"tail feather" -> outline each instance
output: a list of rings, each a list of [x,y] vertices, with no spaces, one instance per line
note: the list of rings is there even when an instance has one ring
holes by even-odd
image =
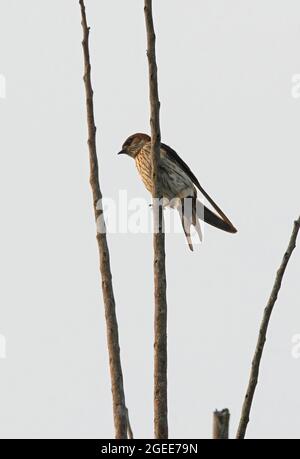
[[[236,233],[237,231],[235,227],[229,222],[225,221],[212,211],[201,203],[198,199],[197,202],[197,216],[203,221],[217,228],[230,233]]]
[[[191,223],[192,225],[191,219],[190,219],[186,216],[182,210],[179,210],[182,226],[184,232],[187,240],[187,242],[191,251],[193,251],[192,239],[191,238],[190,231]]]
[[[194,206],[192,206],[186,205],[186,201],[182,198],[180,207],[178,209],[180,216],[183,230],[185,234],[190,250],[193,251],[193,246],[190,231],[191,225],[193,224],[194,218]]]
[[[187,219],[183,217],[181,221],[182,221],[182,225],[187,241],[189,247],[192,252],[193,250],[193,246],[190,231],[190,223]]]
[[[185,234],[190,250],[193,251],[193,247],[192,242],[190,231],[191,226],[193,225],[198,234],[200,241],[202,241],[202,235],[201,226],[198,220],[201,220],[221,230],[231,233],[236,233],[237,231],[230,221],[225,221],[212,211],[201,203],[198,199],[192,198],[192,202],[189,198],[188,200],[182,199],[181,204],[178,209],[180,216],[183,230]]]

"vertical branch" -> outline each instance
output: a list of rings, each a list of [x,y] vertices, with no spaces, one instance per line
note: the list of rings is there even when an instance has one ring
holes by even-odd
[[[134,439],[134,437],[130,422],[128,409],[126,407],[127,423],[127,431],[128,439]]]
[[[93,92],[91,80],[91,68],[89,48],[89,29],[86,16],[84,1],[80,0],[79,2],[81,10],[83,34],[83,38],[84,68],[85,66],[84,80],[86,95],[87,118],[88,130],[88,139],[90,166],[90,184],[92,190],[95,218],[97,224],[100,220],[102,224],[101,231],[97,230],[97,238],[100,261],[100,270],[102,278],[102,287],[105,312],[110,369],[112,390],[115,433],[116,438],[121,439],[127,438],[127,413],[125,403],[125,399],[120,354],[117,319],[116,315],[109,252],[106,236],[104,218],[102,207],[102,196],[99,182],[98,165],[96,145],[96,130],[94,114],[93,97]]]
[[[218,411],[216,410],[213,414],[213,439],[228,439],[229,437],[229,426],[230,414],[228,409],[223,409],[222,411]]]
[[[291,256],[295,248],[300,225],[300,217],[296,222],[295,220],[293,231],[290,239],[289,244],[277,273],[274,285],[271,294],[264,312],[254,356],[253,358],[249,381],[242,409],[241,416],[237,433],[237,439],[244,439],[245,436],[254,395],[258,380],[260,365],[266,338],[270,318],[280,290],[285,271]]]
[[[167,388],[167,310],[166,287],[165,250],[165,240],[163,218],[163,212],[160,199],[162,196],[160,180],[158,169],[160,157],[160,147],[161,139],[159,114],[160,110],[160,105],[158,91],[157,69],[155,44],[156,40],[154,28],[152,9],[152,0],[145,0],[145,4],[144,8],[147,34],[147,51],[149,70],[150,103],[151,113],[152,163],[154,227],[153,246],[154,244],[154,273],[155,307],[154,330],[155,337],[154,350],[154,425],[155,437],[159,439],[164,439],[168,438]]]

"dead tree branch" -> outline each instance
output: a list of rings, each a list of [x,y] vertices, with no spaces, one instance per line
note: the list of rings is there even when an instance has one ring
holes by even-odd
[[[130,422],[128,409],[126,407],[127,423],[127,431],[128,439],[134,439],[134,437]]]
[[[154,234],[153,238],[154,252],[154,278],[155,300],[155,308],[154,331],[155,335],[154,352],[154,423],[155,437],[158,439],[168,439],[168,433],[167,381],[167,310],[166,287],[165,250],[165,241],[163,215],[162,207],[160,204],[160,198],[162,197],[160,179],[158,172],[158,168],[160,159],[160,145],[161,141],[160,124],[160,119],[159,115],[160,109],[157,74],[156,53],[155,44],[156,40],[153,20],[152,7],[152,0],[145,0],[145,4],[144,8],[147,34],[147,52],[149,68],[149,76],[151,119],[152,155],[153,203],[154,225]]]
[[[254,395],[258,380],[260,365],[266,338],[270,318],[280,290],[285,271],[291,256],[295,248],[300,225],[300,218],[294,222],[294,226],[287,250],[284,255],[282,262],[278,270],[273,288],[269,300],[265,309],[262,321],[260,328],[259,335],[252,364],[248,385],[242,409],[241,416],[237,433],[237,439],[244,439],[245,436]]]
[[[109,251],[106,238],[104,217],[102,209],[102,195],[99,182],[98,164],[96,144],[96,130],[94,114],[93,96],[93,92],[91,80],[91,68],[89,46],[89,29],[86,16],[84,1],[80,0],[79,2],[81,10],[83,34],[83,41],[82,41],[84,57],[84,80],[86,95],[87,118],[88,130],[88,139],[90,166],[90,183],[92,191],[95,217],[96,223],[101,222],[101,230],[97,230],[97,238],[100,261],[100,269],[102,280],[102,288],[105,312],[111,380],[115,431],[115,436],[118,440],[127,438],[127,413],[125,403],[125,398],[123,384],[123,378],[121,364],[117,321],[110,263]]]
[[[229,437],[229,426],[230,414],[228,409],[223,409],[222,411],[218,411],[216,410],[213,414],[213,439],[228,439]]]

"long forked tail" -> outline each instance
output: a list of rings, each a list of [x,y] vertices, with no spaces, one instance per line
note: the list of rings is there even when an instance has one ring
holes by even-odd
[[[198,218],[199,218],[210,225],[227,232],[231,233],[235,233],[238,231],[237,230],[229,221],[225,221],[222,219],[208,208],[198,201],[197,204],[197,214]]]
[[[231,233],[235,233],[238,232],[226,216],[226,220],[221,218],[216,214],[208,208],[201,203],[196,197],[191,198],[183,199],[181,201],[181,206],[179,210],[180,215],[183,229],[190,249],[193,251],[193,247],[190,233],[190,229],[193,224],[198,234],[200,241],[202,241],[202,233],[200,224],[199,219],[221,230]]]

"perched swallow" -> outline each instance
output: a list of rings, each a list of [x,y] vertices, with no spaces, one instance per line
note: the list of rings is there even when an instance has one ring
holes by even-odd
[[[217,228],[230,233],[237,233],[236,229],[227,217],[201,186],[197,178],[186,164],[172,148],[165,144],[161,143],[159,169],[158,173],[160,178],[163,198],[167,205],[178,210],[189,247],[192,251],[193,249],[190,233],[191,224],[194,226],[201,241],[202,237],[199,219]],[[151,142],[151,138],[146,134],[138,133],[132,135],[125,141],[119,154],[126,154],[134,159],[137,169],[146,188],[152,194],[153,190],[152,173]],[[213,212],[201,203],[197,198],[197,188],[214,208],[217,214]]]

